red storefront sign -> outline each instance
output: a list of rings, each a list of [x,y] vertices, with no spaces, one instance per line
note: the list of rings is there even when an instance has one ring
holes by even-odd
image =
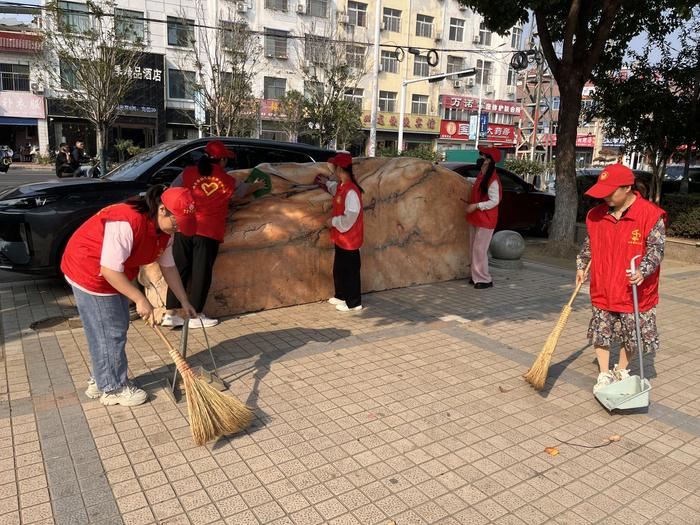
[[[469,140],[469,122],[463,121],[442,120],[440,127],[440,138],[454,140]],[[515,143],[515,131],[514,126],[501,124],[495,124],[489,123],[488,125],[486,141],[495,142],[502,142]]]
[[[41,51],[41,40],[38,35],[0,31],[0,51],[26,53],[35,53]]]
[[[594,148],[596,143],[595,136],[590,134],[578,134],[576,138],[576,147],[587,148]],[[547,134],[543,136],[542,142],[544,146],[550,146],[555,147],[557,144],[557,134]]]
[[[493,113],[516,115],[520,115],[520,106],[513,101],[509,101],[482,99],[482,111]],[[441,107],[461,110],[478,110],[478,98],[459,96],[441,95]]]

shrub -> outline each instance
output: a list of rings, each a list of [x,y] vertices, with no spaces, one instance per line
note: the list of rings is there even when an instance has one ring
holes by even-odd
[[[515,158],[509,158],[504,163],[504,167],[508,170],[514,173],[529,182],[532,182],[536,176],[542,176],[545,171],[545,165],[537,161],[523,158],[519,159]]]
[[[442,154],[436,151],[433,151],[432,147],[428,145],[419,145],[418,147],[404,151],[400,154],[397,154],[395,149],[391,148],[385,148],[381,149],[377,152],[377,156],[384,157],[398,157],[396,156],[405,157],[417,158],[433,162],[438,162],[442,161]]]
[[[664,208],[668,215],[668,225],[667,232],[670,236],[690,238],[700,238],[700,194],[670,194],[662,196],[661,206]]]

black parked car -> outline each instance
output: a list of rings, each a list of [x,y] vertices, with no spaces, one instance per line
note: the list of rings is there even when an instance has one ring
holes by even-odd
[[[0,269],[47,275],[57,274],[64,248],[72,233],[87,219],[100,209],[144,192],[153,184],[170,184],[186,167],[197,163],[208,141],[221,140],[236,153],[236,159],[229,161],[228,169],[247,169],[262,163],[295,162],[322,162],[334,155],[334,151],[298,144],[262,140],[211,137],[202,139],[175,141],[162,143],[130,159],[102,178],[96,179],[81,178],[65,180],[54,179],[43,183],[29,184],[0,192]]]
[[[554,195],[536,190],[534,186],[508,170],[497,166],[496,169],[502,184],[502,200],[499,207],[497,230],[513,230],[526,231],[540,235],[546,235],[554,213]],[[465,177],[476,177],[478,173],[477,165],[452,162],[441,163],[441,165],[456,172]]]

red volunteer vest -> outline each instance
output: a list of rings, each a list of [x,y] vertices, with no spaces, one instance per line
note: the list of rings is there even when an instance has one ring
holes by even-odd
[[[236,186],[236,179],[230,176],[218,165],[214,165],[212,173],[209,177],[202,177],[195,166],[191,166],[185,169],[182,175],[183,179],[183,187],[191,190],[195,203],[195,214],[197,221],[196,235],[202,236],[223,242],[230,201]]]
[[[71,237],[66,247],[61,264],[61,270],[70,280],[85,289],[97,293],[118,293],[100,274],[100,262],[104,237],[105,223],[109,221],[127,221],[133,230],[133,245],[131,253],[124,263],[124,272],[129,280],[133,280],[137,275],[141,266],[155,262],[165,250],[170,239],[169,235],[156,231],[156,224],[144,214],[140,214],[129,205],[123,203],[104,208],[84,223]]]
[[[478,209],[471,213],[466,215],[466,220],[474,226],[489,229],[495,229],[498,221],[498,206],[487,210],[480,210]],[[472,186],[472,190],[471,194],[470,203],[477,203],[484,202],[489,200],[487,193],[482,194],[480,190],[480,185],[484,175],[480,173]],[[500,179],[495,172],[489,185],[495,181],[498,183],[499,197],[499,204],[502,197],[502,188]]]
[[[607,204],[603,204],[590,210],[586,221],[591,247],[590,292],[592,304],[597,307],[608,311],[629,313],[633,312],[632,288],[629,284],[626,271],[630,266],[631,259],[637,255],[644,255],[646,248],[646,239],[651,230],[661,217],[666,218],[665,211],[643,198],[636,191],[637,199],[619,221],[609,214]],[[658,302],[659,268],[652,275],[646,278],[638,288],[639,309],[643,312],[655,306]],[[635,263],[638,268],[641,258]]]
[[[354,190],[358,196],[360,203],[360,212],[354,224],[348,231],[343,233],[337,230],[335,227],[331,228],[331,240],[339,247],[346,250],[357,250],[363,245],[363,220],[362,197],[359,188],[351,182],[343,184],[339,184],[333,200],[332,217],[343,216],[345,209],[345,201],[347,194],[350,190]]]

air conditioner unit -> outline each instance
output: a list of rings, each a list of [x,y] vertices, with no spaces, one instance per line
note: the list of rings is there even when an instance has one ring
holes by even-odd
[[[32,82],[30,86],[31,91],[35,94],[40,94],[44,93],[44,85],[38,82]]]
[[[350,19],[349,15],[345,14],[339,14],[338,17],[338,23],[342,24],[347,25],[350,23]]]
[[[442,41],[442,32],[440,31],[436,31],[435,38],[434,37],[435,42],[439,42]]]
[[[462,81],[460,80],[454,80],[453,83],[453,87],[458,89],[462,87]]]
[[[386,31],[387,29],[387,23],[386,21],[382,21],[381,25],[381,29],[382,31]]]
[[[303,4],[298,4],[296,10],[297,13],[300,14],[304,14],[305,12],[305,5]]]
[[[379,64],[378,69],[379,72],[383,72],[384,70],[383,65],[381,64]]]
[[[475,84],[475,79],[471,77],[469,78],[467,78],[465,82],[467,87],[473,87]]]
[[[473,43],[475,44],[479,44],[481,40],[480,36],[479,35],[475,35],[473,39]]]
[[[508,95],[512,95],[515,94],[516,90],[515,86],[507,86],[506,91]]]
[[[236,8],[237,12],[242,13],[248,12],[247,11],[248,9],[248,5],[244,2],[239,2],[236,4]]]
[[[493,93],[494,91],[494,86],[492,85],[485,85],[483,88],[485,93]]]

